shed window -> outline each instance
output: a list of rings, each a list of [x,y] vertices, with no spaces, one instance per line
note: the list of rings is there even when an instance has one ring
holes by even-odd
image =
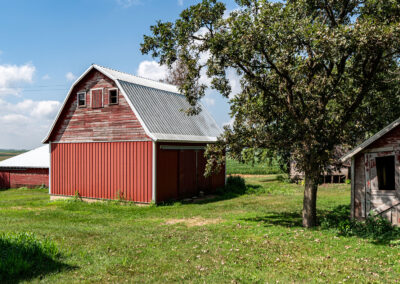
[[[377,157],[376,160],[376,167],[377,171],[378,183],[379,190],[395,190],[395,160],[394,156],[387,156],[383,157]]]
[[[77,94],[78,98],[78,106],[81,107],[86,107],[86,94],[85,92],[81,92]]]
[[[109,104],[118,104],[118,89],[110,89],[109,92]]]

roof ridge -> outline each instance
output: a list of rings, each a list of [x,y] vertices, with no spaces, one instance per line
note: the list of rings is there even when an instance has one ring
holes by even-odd
[[[155,80],[156,79],[153,79],[141,76],[136,75],[126,72],[122,71],[112,68],[104,66],[97,64],[92,64],[92,65],[107,69],[124,74],[135,77],[151,81],[162,84],[170,86],[179,87],[176,85],[167,83]]]

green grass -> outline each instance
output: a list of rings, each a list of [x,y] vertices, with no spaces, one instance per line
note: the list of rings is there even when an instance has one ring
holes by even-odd
[[[339,236],[334,229],[317,228],[312,230],[306,230],[301,227],[302,187],[277,181],[274,176],[259,178],[246,178],[249,193],[238,196],[229,195],[197,204],[186,204],[176,203],[172,205],[142,207],[131,205],[118,205],[114,202],[89,204],[76,201],[64,201],[50,202],[46,190],[13,189],[0,192],[0,232],[32,232],[39,237],[51,239],[61,251],[60,262],[70,268],[47,272],[28,281],[47,283],[64,282],[107,283],[111,282],[170,283],[174,282],[209,283],[219,283],[312,282],[394,282],[400,280],[400,248],[377,244],[369,238]],[[321,186],[318,193],[319,214],[325,215],[341,205],[350,203],[350,186],[341,184]]]
[[[250,164],[244,164],[239,162],[232,159],[227,158],[227,164],[226,171],[228,175],[231,174],[245,174],[260,175],[277,174],[282,173],[281,168],[280,170],[279,166],[275,160],[271,164],[267,163],[255,163],[254,165]]]

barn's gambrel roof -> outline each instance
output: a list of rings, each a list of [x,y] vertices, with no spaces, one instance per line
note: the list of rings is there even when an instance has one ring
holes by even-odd
[[[45,145],[38,148],[32,150],[10,158],[0,162],[0,168],[49,168],[50,161],[49,146]]]
[[[213,118],[203,105],[200,106],[202,110],[199,115],[189,116],[183,112],[191,106],[180,92],[176,86],[152,80],[139,77],[101,66],[97,65],[92,65],[78,78],[72,86],[47,136],[43,142],[47,143],[59,117],[74,87],[89,72],[94,69],[102,73],[114,81],[129,104],[132,110],[142,125],[147,135],[155,141],[188,142],[215,142],[217,138],[222,132]]]
[[[355,155],[362,151],[369,146],[374,142],[400,125],[400,118],[399,118],[388,125],[375,134],[353,149],[344,155],[340,160],[344,162]]]

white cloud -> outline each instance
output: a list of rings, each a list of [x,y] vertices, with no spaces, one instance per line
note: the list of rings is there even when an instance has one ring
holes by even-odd
[[[26,99],[16,103],[10,103],[0,98],[0,116],[1,132],[2,136],[0,140],[0,148],[29,149],[39,146],[42,140],[46,134],[57,112],[61,105],[59,101],[37,101]]]
[[[44,74],[46,75],[42,76],[42,80],[49,80],[51,78],[48,74]]]
[[[137,75],[146,78],[154,80],[158,80],[165,79],[167,75],[168,71],[168,67],[159,65],[156,61],[151,61],[145,60],[140,63],[138,68],[137,71]]]
[[[143,3],[139,0],[115,0],[118,5],[124,8],[128,8],[133,5],[139,5]]]
[[[234,116],[233,118],[230,119],[230,121],[223,123],[222,127],[223,125],[223,127],[227,126],[232,128],[233,126],[233,124],[235,120]]]
[[[182,0],[178,0],[178,4],[179,6],[183,6],[183,2],[185,1]]]
[[[65,76],[68,81],[72,81],[76,79],[76,76],[71,72],[67,72]]]
[[[23,85],[27,83],[32,83],[34,74],[36,69],[32,64],[28,63],[28,64],[18,66],[16,65],[10,65],[6,64],[4,65],[0,65],[0,95],[19,94]]]

